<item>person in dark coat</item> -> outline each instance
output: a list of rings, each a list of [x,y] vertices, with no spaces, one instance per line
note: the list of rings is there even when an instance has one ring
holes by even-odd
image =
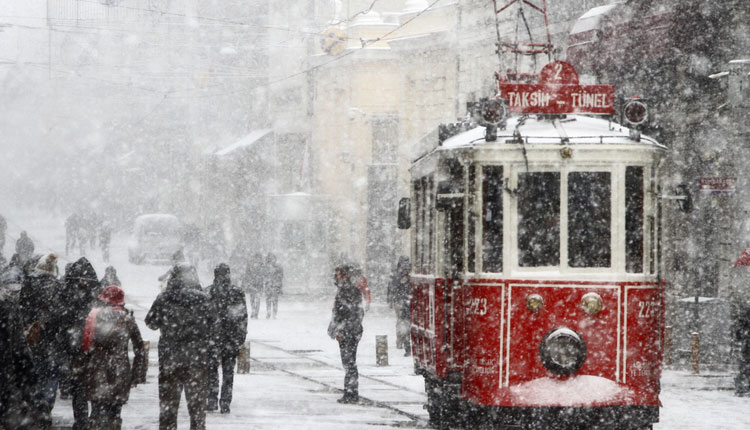
[[[359,400],[358,391],[358,371],[356,363],[357,348],[363,332],[362,322],[364,315],[362,307],[362,294],[359,288],[355,286],[351,278],[351,266],[342,264],[335,269],[334,282],[337,288],[337,292],[334,303],[331,323],[329,327],[329,335],[339,343],[340,353],[342,364],[345,370],[344,389],[344,396],[337,401],[343,403],[355,403]]]
[[[255,253],[251,258],[246,267],[242,281],[242,286],[244,290],[250,298],[251,318],[256,319],[258,318],[261,296],[263,292],[264,274],[264,269],[263,256],[259,253]]]
[[[20,257],[23,262],[27,261],[33,256],[35,247],[33,241],[28,236],[26,231],[22,231],[19,238],[16,243],[16,252]]]
[[[121,282],[118,277],[116,269],[112,266],[107,266],[105,269],[105,273],[103,278],[99,281],[100,287],[99,292],[103,291],[103,289],[111,285],[115,285],[120,287],[122,286]]]
[[[409,278],[410,266],[409,258],[405,256],[401,256],[393,273],[387,292],[387,301],[389,305],[396,312],[396,342],[398,348],[404,348],[406,357],[411,354],[410,335],[410,312],[411,294]]]
[[[25,339],[21,313],[18,307],[19,294],[23,283],[23,278],[20,268],[11,266],[10,271],[6,269],[0,282],[0,364],[0,428],[5,429],[30,430],[44,428],[45,424],[37,414],[38,410],[38,403],[34,397],[38,383],[37,375],[30,350]],[[51,425],[48,420],[46,426]]]
[[[57,340],[59,333],[59,326],[56,312],[58,308],[54,302],[60,286],[57,276],[57,258],[55,254],[48,254],[38,259],[33,269],[28,268],[34,260],[30,258],[25,267],[29,274],[25,277],[24,284],[19,293],[19,308],[26,338],[38,376],[38,383],[35,395],[43,408],[42,413],[48,418],[55,402],[58,379],[58,373],[59,355],[57,349]]]
[[[92,405],[88,430],[120,430],[122,425],[121,412],[122,406],[128,401],[130,388],[145,381],[147,359],[141,334],[131,312],[125,310],[124,293],[120,287],[111,284],[98,297],[99,305],[91,310],[86,319],[82,340],[82,353],[86,355],[84,375],[86,398]],[[134,358],[132,368],[128,356],[128,345],[130,341],[133,346]]]
[[[738,368],[738,373],[735,378],[735,394],[741,397],[750,396],[750,301],[740,307],[737,317],[734,323],[733,335],[735,340],[739,342],[741,350],[740,361]]]
[[[157,296],[145,319],[146,325],[153,330],[160,330],[159,350],[159,389],[160,409],[159,426],[160,430],[175,430],[181,393],[184,389],[191,421],[190,430],[205,430],[207,370],[211,351],[211,337],[214,320],[210,298],[201,288],[195,268],[187,263],[179,263],[172,268],[165,290]]]
[[[212,334],[215,350],[209,366],[207,410],[216,410],[220,405],[221,413],[229,413],[232,396],[234,369],[240,348],[244,344],[247,333],[248,316],[244,292],[231,283],[230,268],[222,262],[214,269],[214,283],[206,288],[213,306],[216,319]],[[218,368],[221,364],[222,374],[221,392],[219,397],[219,385]]]
[[[276,256],[272,253],[268,253],[265,265],[265,276],[263,289],[266,299],[267,314],[266,318],[276,318],[278,309],[278,301],[279,297],[282,293],[283,287],[283,268],[277,263]]]
[[[82,257],[66,267],[66,271],[63,284],[58,293],[55,302],[59,310],[57,323],[59,328],[58,346],[62,381],[61,391],[69,392],[72,397],[72,403],[75,422],[74,429],[86,430],[88,419],[88,405],[85,393],[85,383],[83,375],[85,364],[85,358],[81,350],[81,343],[85,321],[94,304],[100,290],[98,277],[93,266],[86,257]]]

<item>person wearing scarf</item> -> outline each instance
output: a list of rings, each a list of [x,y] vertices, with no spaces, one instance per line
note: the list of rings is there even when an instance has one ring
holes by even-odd
[[[147,359],[141,334],[131,312],[125,309],[124,294],[122,289],[114,284],[104,289],[98,297],[100,303],[90,311],[85,323],[82,342],[82,351],[85,357],[84,381],[87,399],[91,404],[91,414],[89,418],[89,430],[108,429],[120,430],[122,423],[120,415],[123,405],[128,401],[130,388],[145,381]],[[128,357],[128,342],[133,344],[134,358],[132,367]]]

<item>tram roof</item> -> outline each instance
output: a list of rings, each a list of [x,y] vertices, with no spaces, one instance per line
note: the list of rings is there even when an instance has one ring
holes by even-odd
[[[525,144],[567,144],[628,145],[644,145],[667,149],[650,136],[641,135],[639,141],[630,136],[630,129],[614,122],[605,119],[581,115],[569,115],[564,118],[545,118],[534,116],[515,116],[508,118],[506,126],[502,129],[498,128],[496,141],[491,142],[485,141],[485,127],[479,126],[448,138],[441,145],[443,149],[510,143],[516,142],[514,135],[516,130]]]

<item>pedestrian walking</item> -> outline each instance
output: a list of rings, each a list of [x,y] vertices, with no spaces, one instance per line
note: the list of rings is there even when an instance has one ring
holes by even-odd
[[[118,286],[112,285],[105,288],[98,298],[99,304],[89,312],[85,323],[81,347],[85,358],[84,374],[86,399],[92,404],[88,430],[120,430],[122,425],[121,413],[122,407],[128,400],[131,387],[145,382],[147,359],[141,334],[131,312],[125,310],[124,291]],[[134,357],[132,367],[128,355],[128,343],[132,343]]]
[[[278,309],[278,300],[283,290],[283,269],[277,262],[276,256],[272,253],[268,253],[265,264],[265,277],[263,289],[266,299],[266,307],[267,313],[266,318],[276,318]]]
[[[60,287],[58,279],[57,258],[55,254],[49,254],[40,258],[29,272],[19,293],[19,306],[27,342],[31,352],[34,366],[37,370],[38,382],[35,392],[35,396],[39,401],[43,418],[43,423],[40,427],[45,428],[51,425],[50,414],[55,402],[58,379],[58,354],[56,349],[59,327],[54,300]],[[29,265],[35,260],[31,259],[26,263]]]
[[[254,253],[246,267],[242,280],[242,286],[244,290],[249,296],[251,313],[250,318],[254,319],[258,319],[261,297],[263,292],[264,276],[264,267],[263,256],[259,253]]]
[[[405,256],[401,256],[393,273],[387,292],[387,301],[389,305],[396,312],[396,338],[397,348],[404,348],[406,357],[411,354],[410,335],[410,312],[411,294],[409,278],[410,266],[409,258]]]
[[[77,213],[73,213],[67,217],[65,223],[66,236],[66,240],[65,251],[67,256],[74,249],[77,243],[81,240],[80,237],[81,221],[79,216]]]
[[[738,369],[738,373],[735,378],[735,394],[741,397],[750,396],[750,301],[741,305],[735,320],[733,333],[735,341],[739,342],[740,348],[740,357]]]
[[[45,424],[38,415],[37,401],[34,396],[38,384],[38,380],[31,353],[25,338],[21,312],[18,306],[19,295],[23,282],[23,275],[20,268],[12,266],[3,271],[0,281],[0,361],[1,365],[0,370],[0,428],[6,429],[29,430],[43,428]]]
[[[102,258],[105,263],[109,263],[109,255],[112,230],[108,222],[103,222],[100,227],[99,232],[99,242],[100,248],[102,252]]]
[[[227,264],[221,263],[214,269],[214,283],[207,288],[213,307],[213,312],[216,319],[212,334],[214,354],[211,358],[208,370],[208,392],[207,407],[208,411],[216,411],[219,407],[222,414],[229,413],[232,396],[234,369],[239,352],[246,339],[248,318],[244,292],[231,283],[230,268]],[[222,373],[221,389],[219,393],[219,365]]]
[[[71,395],[74,418],[74,430],[86,430],[88,426],[88,416],[89,410],[85,390],[85,359],[81,346],[86,319],[94,304],[99,291],[99,281],[94,267],[84,256],[66,267],[64,280],[56,297],[55,303],[59,310],[58,324],[59,330],[57,346],[61,394]]]
[[[159,426],[160,430],[175,430],[177,425],[177,415],[181,393],[184,389],[189,411],[191,430],[205,430],[207,370],[210,358],[211,336],[214,320],[209,296],[201,290],[196,269],[188,263],[179,263],[172,268],[165,290],[158,295],[147,315],[145,321],[149,328],[160,331],[159,348],[159,391],[160,409]]]
[[[103,278],[99,281],[100,287],[100,292],[106,287],[111,285],[122,286],[121,282],[117,276],[117,272],[114,266],[107,266],[105,269],[105,273]]]
[[[33,256],[35,247],[33,241],[28,236],[26,231],[22,231],[19,238],[16,242],[16,246],[15,250],[23,262],[27,262]]]
[[[362,300],[362,293],[353,283],[351,277],[351,265],[342,265],[335,268],[334,283],[337,288],[337,293],[335,298],[331,321],[328,331],[329,336],[338,342],[342,364],[345,370],[344,389],[344,396],[337,401],[341,403],[355,403],[359,401],[358,390],[358,371],[356,363],[357,348],[363,332],[362,321],[364,316],[364,312],[361,306]]]
[[[7,226],[7,222],[5,218],[1,215],[0,216],[0,254],[4,253],[3,252],[6,240]]]

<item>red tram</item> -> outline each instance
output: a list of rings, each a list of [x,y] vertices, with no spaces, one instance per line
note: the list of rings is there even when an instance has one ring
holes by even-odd
[[[410,210],[412,274],[411,335],[415,368],[425,379],[431,425],[438,427],[516,426],[522,428],[650,428],[658,419],[664,316],[664,285],[660,278],[659,164],[667,148],[652,139],[613,121],[614,89],[608,86],[578,86],[576,72],[568,63],[554,62],[543,68],[539,85],[501,84],[501,96],[482,105],[484,119],[443,126],[436,146],[411,164]],[[646,115],[642,104],[627,107],[636,124]]]

